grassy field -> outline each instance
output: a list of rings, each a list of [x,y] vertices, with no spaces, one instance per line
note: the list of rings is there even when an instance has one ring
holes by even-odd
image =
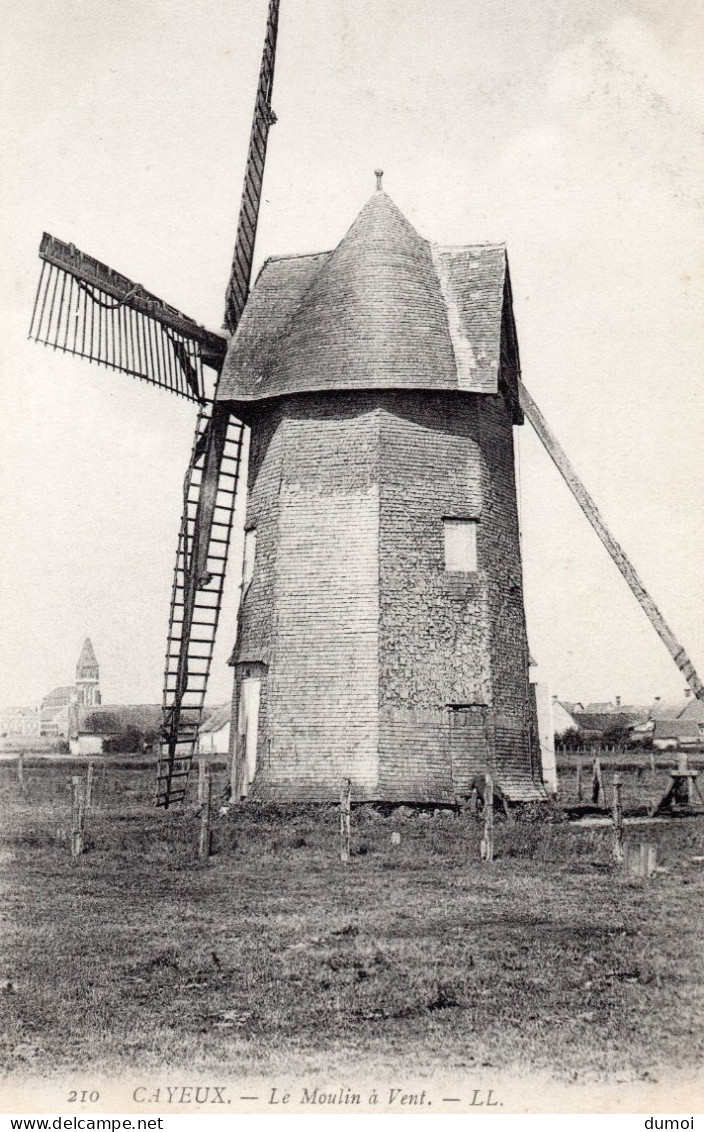
[[[87,851],[76,865],[70,862],[66,833],[70,814],[69,764],[27,765],[22,793],[12,764],[0,765],[5,920],[0,999],[5,1015],[2,1066],[9,1075],[110,1074],[188,1066],[191,1074],[298,1075],[308,1072],[389,1072],[411,1065],[420,1073],[529,1066],[563,1081],[654,1081],[669,1067],[700,1067],[704,1041],[704,943],[700,919],[704,868],[691,858],[704,855],[704,817],[627,828],[628,838],[656,842],[662,871],[649,881],[629,879],[611,863],[609,829],[570,825],[557,807],[546,820],[496,821],[496,862],[484,866],[479,859],[480,822],[469,813],[353,810],[353,854],[347,868],[337,859],[338,814],[335,807],[288,811],[253,805],[234,809],[214,822],[214,854],[205,868],[197,862],[198,815],[195,805],[182,813],[158,813],[151,807],[152,771],[144,766],[110,765],[96,773],[96,804],[87,824]],[[636,809],[664,790],[668,758],[655,772],[635,765],[627,775],[626,806]],[[575,771],[563,771],[561,802],[574,804]],[[391,845],[391,832],[401,833],[401,845]]]

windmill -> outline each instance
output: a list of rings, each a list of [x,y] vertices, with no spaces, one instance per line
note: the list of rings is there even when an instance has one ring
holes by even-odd
[[[199,405],[191,456],[184,482],[184,496],[170,609],[163,696],[164,723],[158,770],[157,803],[166,807],[184,797],[207,685],[220,611],[242,454],[243,426],[215,396],[229,337],[234,333],[247,300],[254,252],[269,129],[276,119],[271,106],[280,0],[270,0],[231,272],[226,293],[223,335],[208,331],[131,280],[75,248],[45,233],[39,246],[42,268],[29,337],[46,345],[139,378]],[[204,370],[210,370],[215,379],[208,382]]]
[[[235,794],[245,796],[259,773],[275,796],[326,796],[342,774],[355,778],[363,796],[437,800],[462,792],[477,767],[491,761],[511,798],[539,797],[540,783],[531,743],[528,661],[515,504],[512,427],[528,419],[696,695],[704,699],[704,686],[605,523],[521,380],[507,260],[502,245],[436,249],[416,233],[383,191],[379,170],[376,192],[335,251],[268,262],[249,294],[271,110],[280,0],[270,0],[232,267],[226,294],[225,334],[212,333],[113,269],[45,233],[40,246],[42,268],[29,337],[52,347],[146,380],[199,406],[194,441],[187,471],[170,610],[156,804],[166,807],[183,800],[206,691],[220,611],[246,425],[252,430],[242,598],[235,655]],[[420,572],[414,592],[398,563],[414,560],[411,496],[414,476],[425,485],[413,516],[419,523],[428,497],[437,504],[423,549],[443,613],[430,615]],[[447,493],[413,461],[424,450],[426,469],[445,466]],[[472,488],[454,496],[460,466],[471,471]],[[392,514],[397,525],[381,539],[381,517]],[[400,617],[399,594],[416,595]],[[424,687],[413,689],[411,673],[423,670]],[[357,469],[355,483],[343,482],[350,465]],[[350,564],[366,561],[372,568],[360,574]],[[497,450],[504,452],[503,466],[491,463]],[[305,563],[321,564],[314,577]],[[387,462],[394,443],[397,463]]]

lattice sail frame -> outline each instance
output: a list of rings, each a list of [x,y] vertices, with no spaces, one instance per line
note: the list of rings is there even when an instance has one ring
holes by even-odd
[[[221,367],[227,343],[226,337],[208,330],[129,279],[91,256],[45,232],[39,250],[42,267],[28,338],[58,350],[139,378],[199,404],[207,400],[203,366]]]

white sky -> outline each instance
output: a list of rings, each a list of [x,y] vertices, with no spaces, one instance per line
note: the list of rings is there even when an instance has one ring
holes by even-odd
[[[386,169],[385,188],[423,235],[442,243],[508,240],[524,379],[700,672],[704,669],[702,383],[704,281],[703,10],[697,0],[295,0],[283,0],[274,105],[280,121],[271,134],[257,264],[267,255],[327,249],[337,243],[373,190],[375,166]],[[109,701],[158,701],[182,483],[194,421],[194,407],[131,379],[25,342],[38,274],[37,246],[44,229],[103,260],[206,324],[221,325],[267,0],[1,0],[5,38],[2,215],[3,237],[0,476],[2,496],[0,703],[34,703],[53,686],[70,682],[84,635],[93,637],[104,696]],[[527,425],[519,436],[524,565],[531,649],[551,687],[565,698],[641,700],[679,694],[684,683]],[[236,538],[210,699],[228,699],[241,542]]]

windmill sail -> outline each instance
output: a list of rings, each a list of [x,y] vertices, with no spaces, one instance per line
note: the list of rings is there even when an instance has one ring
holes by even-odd
[[[59,350],[142,379],[183,397],[201,404],[207,399],[202,366],[221,367],[227,339],[208,330],[129,279],[76,248],[44,232],[39,251],[42,267],[28,338]]]
[[[180,528],[170,614],[163,700],[164,722],[157,775],[157,805],[166,807],[185,798],[198,729],[205,698],[219,617],[243,442],[243,425],[231,415],[228,405],[218,402],[214,394],[214,403],[200,408],[191,459],[184,486],[184,509]],[[226,293],[225,328],[232,334],[237,329],[249,292],[269,130],[276,119],[271,107],[280,0],[270,0],[263,53],[256,98],[231,273]]]

